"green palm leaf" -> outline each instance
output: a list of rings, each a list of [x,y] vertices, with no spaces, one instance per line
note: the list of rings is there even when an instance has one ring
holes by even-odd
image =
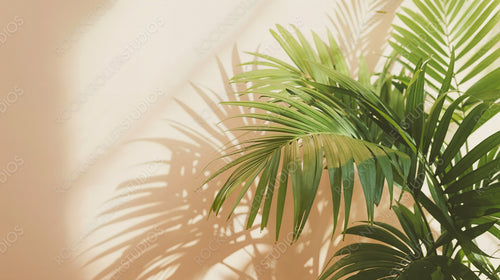
[[[376,170],[382,170],[382,179],[387,178],[387,181],[393,183],[393,168],[397,170],[402,169],[399,162],[408,159],[405,155],[386,147],[357,138],[352,123],[343,118],[340,111],[334,110],[323,111],[320,103],[315,106],[308,106],[302,101],[290,93],[274,94],[267,93],[261,97],[268,97],[266,102],[235,101],[222,103],[227,105],[248,107],[267,112],[242,114],[241,117],[267,120],[267,124],[235,128],[234,130],[253,130],[267,132],[262,136],[240,141],[237,146],[228,147],[225,157],[243,153],[239,158],[233,161],[207,179],[212,179],[231,168],[235,168],[215,198],[211,210],[218,213],[227,197],[243,183],[246,182],[241,189],[236,204],[250,188],[252,182],[258,180],[247,226],[252,227],[264,196],[263,227],[267,222],[275,185],[279,182],[278,192],[284,196],[287,186],[284,182],[291,181],[294,205],[294,240],[299,236],[305,224],[317,191],[324,167],[329,170],[336,218],[340,204],[341,182],[343,182],[345,204],[348,212],[352,195],[353,163],[357,164],[368,208],[368,218],[373,219],[374,205],[380,201],[382,184],[375,184]],[[283,209],[277,208],[278,232],[279,230]],[[282,208],[283,198],[278,198],[278,203]]]
[[[326,268],[319,279],[326,280],[346,279],[350,280],[363,279],[458,279],[479,279],[472,270],[456,259],[445,255],[437,255],[433,248],[435,244],[432,234],[422,226],[427,223],[417,208],[413,212],[399,204],[396,208],[396,214],[404,231],[399,230],[385,223],[376,222],[372,225],[367,224],[355,226],[348,229],[345,233],[371,239],[381,243],[356,243],[343,247],[334,254],[334,258],[340,258],[332,265]]]
[[[343,190],[345,210],[344,226],[348,224],[354,178],[354,166],[356,166],[366,200],[368,219],[373,220],[374,206],[379,204],[386,180],[392,200],[393,184],[404,185],[409,163],[406,155],[381,144],[378,135],[382,135],[384,129],[402,136],[407,146],[415,147],[408,136],[398,124],[397,116],[374,92],[364,85],[343,74],[348,72],[343,57],[330,33],[328,45],[315,34],[315,50],[297,28],[295,37],[281,26],[277,26],[277,32],[271,32],[292,60],[293,65],[271,57],[259,54],[253,54],[260,59],[247,63],[262,68],[241,73],[231,80],[235,83],[251,84],[247,90],[238,94],[252,94],[259,97],[257,101],[243,101],[221,102],[225,105],[248,107],[252,113],[243,114],[238,117],[263,121],[263,124],[232,128],[238,131],[256,131],[265,133],[261,136],[239,141],[237,145],[227,147],[225,157],[238,157],[212,175],[207,182],[227,171],[232,173],[218,192],[210,210],[219,213],[225,200],[235,191],[239,192],[233,211],[247,191],[253,190],[254,198],[246,226],[252,226],[263,203],[261,228],[267,225],[274,191],[278,187],[276,236],[278,237],[281,226],[288,183],[290,182],[294,205],[294,240],[298,238],[306,222],[318,189],[323,169],[328,169],[333,202],[334,222],[336,228]],[[374,125],[367,127],[364,123],[371,118],[383,126]],[[251,187],[256,182],[255,192]]]
[[[499,238],[500,203],[497,198],[500,175],[500,134],[494,133],[474,147],[469,147],[468,141],[478,129],[500,111],[500,68],[489,70],[500,54],[495,48],[500,39],[495,29],[500,18],[499,1],[446,1],[414,0],[414,8],[404,7],[398,15],[402,23],[395,26],[390,44],[395,50],[372,85],[372,76],[362,56],[357,81],[350,77],[350,68],[332,33],[327,32],[327,43],[313,32],[313,44],[294,26],[294,35],[279,25],[271,32],[290,59],[291,63],[257,53],[252,53],[257,59],[245,64],[253,65],[256,69],[238,74],[230,81],[248,85],[248,89],[238,93],[256,95],[254,101],[222,102],[228,106],[246,107],[251,112],[234,117],[253,119],[253,125],[231,128],[236,131],[255,131],[262,134],[247,139],[244,133],[236,144],[226,147],[224,158],[235,158],[206,180],[211,180],[225,172],[231,173],[213,201],[211,212],[219,213],[225,201],[234,191],[238,194],[233,211],[245,194],[251,192],[254,196],[246,227],[252,227],[260,211],[262,215],[261,229],[267,225],[272,206],[274,191],[278,192],[276,211],[276,239],[279,235],[289,184],[293,195],[293,242],[300,236],[309,215],[325,168],[328,172],[333,205],[334,232],[343,197],[345,210],[344,230],[348,223],[353,190],[354,172],[358,173],[366,203],[368,220],[375,225],[364,225],[346,229],[344,233],[370,237],[384,244],[359,245],[359,250],[336,254],[340,259],[325,271],[321,279],[414,279],[421,277],[432,279],[477,279],[476,275],[461,262],[469,262],[481,273],[492,279],[498,279],[487,255],[477,246],[475,238],[490,233]],[[388,225],[373,221],[373,214],[381,199],[385,183],[392,198],[393,184],[410,193],[415,201],[413,212],[400,204],[393,208],[403,231]],[[441,224],[439,239],[434,240],[425,212]],[[390,73],[395,60],[407,68],[397,75]],[[465,90],[471,79],[479,80]]]
[[[498,191],[500,185],[496,176],[499,172],[500,160],[497,153],[500,143],[498,132],[494,133],[471,149],[469,149],[467,140],[488,120],[497,115],[499,110],[497,101],[500,97],[499,82],[497,77],[499,69],[496,69],[478,81],[461,96],[455,100],[447,107],[438,123],[437,127],[426,130],[426,139],[432,139],[432,143],[429,147],[428,161],[423,160],[424,164],[429,161],[435,170],[428,169],[427,174],[430,179],[430,188],[434,203],[424,197],[420,197],[419,201],[441,224],[451,239],[456,239],[462,247],[464,255],[477,268],[491,279],[496,279],[494,271],[480,249],[471,240],[484,233],[496,229],[495,225],[500,223],[500,202],[495,195]],[[444,93],[431,110],[427,123],[433,123],[445,100]],[[453,114],[464,109],[464,117],[457,123],[458,127],[454,133],[447,133],[451,130]],[[445,135],[450,139],[448,143],[445,142]],[[426,145],[424,153],[428,150]],[[463,104],[467,105],[460,108]]]
[[[442,84],[452,63],[451,55],[453,48],[456,53],[456,66],[453,72],[453,88],[457,89],[466,82],[488,71],[489,66],[493,66],[500,56],[500,51],[497,46],[500,41],[500,33],[498,28],[500,19],[500,0],[484,1],[446,0],[442,1],[414,0],[410,4],[406,4],[397,15],[402,24],[395,24],[390,45],[403,56],[404,65],[415,66],[420,59],[432,58],[428,65],[429,84],[439,91],[438,85]]]

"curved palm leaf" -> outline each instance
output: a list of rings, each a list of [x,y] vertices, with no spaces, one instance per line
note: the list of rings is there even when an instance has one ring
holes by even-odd
[[[297,28],[295,37],[279,25],[272,34],[288,55],[292,63],[257,53],[252,54],[261,59],[248,63],[260,68],[235,76],[232,81],[251,85],[243,94],[254,93],[261,100],[250,102],[226,102],[225,105],[250,107],[252,112],[238,117],[264,120],[266,124],[234,128],[238,130],[263,132],[261,136],[243,140],[228,148],[226,156],[240,156],[208,178],[208,182],[227,170],[233,172],[215,198],[211,210],[218,213],[227,197],[235,190],[239,191],[238,201],[257,181],[247,226],[252,226],[263,203],[261,227],[266,227],[275,189],[278,189],[276,239],[279,235],[287,187],[291,180],[294,205],[294,241],[298,238],[312,206],[324,168],[328,169],[332,195],[335,226],[343,190],[346,211],[345,228],[348,220],[355,163],[365,195],[369,221],[373,222],[374,205],[379,203],[385,180],[391,195],[394,184],[410,192],[415,200],[415,212],[398,205],[395,210],[404,233],[376,222],[375,227],[361,226],[346,231],[358,235],[361,230],[378,227],[375,239],[391,245],[386,248],[369,245],[341,259],[326,272],[324,277],[356,279],[413,279],[414,274],[447,279],[478,279],[462,262],[468,262],[491,279],[499,279],[484,252],[477,245],[474,239],[487,232],[499,238],[500,203],[498,199],[500,134],[495,133],[470,150],[468,140],[472,134],[500,111],[497,101],[500,96],[500,68],[495,69],[464,91],[457,89],[470,79],[484,74],[498,57],[498,52],[490,50],[500,39],[494,30],[500,16],[494,1],[475,2],[415,0],[416,12],[405,7],[399,17],[407,27],[395,27],[393,47],[400,52],[409,52],[405,59],[398,59],[411,72],[411,76],[391,76],[390,71],[394,57],[390,58],[373,85],[367,67],[361,67],[357,82],[349,77],[349,68],[332,34],[328,33],[328,44],[313,32],[314,48]],[[421,210],[421,206],[441,224],[441,236],[435,241],[431,238],[429,225]],[[402,257],[415,252],[421,256],[410,261]],[[478,47],[473,46],[493,32],[493,37]],[[483,52],[471,56],[466,53],[478,48]],[[426,181],[431,196],[421,191]],[[433,107],[426,106],[429,100],[434,100]],[[486,16],[477,20],[475,14]],[[442,256],[435,253],[441,247]],[[375,247],[382,252],[372,252]]]
[[[379,137],[384,131],[376,125],[367,126],[365,122],[377,114],[388,130],[400,129],[395,114],[367,87],[343,74],[348,72],[343,62],[343,58],[330,33],[329,47],[314,34],[316,49],[311,47],[300,31],[296,29],[297,39],[284,28],[278,25],[278,33],[271,31],[293,62],[293,66],[283,61],[257,53],[253,55],[265,59],[248,63],[266,68],[246,72],[234,77],[233,83],[251,83],[249,89],[239,94],[251,93],[260,97],[260,101],[244,102],[222,102],[226,105],[251,107],[254,112],[238,116],[241,117],[262,120],[267,124],[234,128],[236,130],[264,132],[263,136],[244,140],[228,148],[225,156],[241,155],[208,178],[207,182],[227,171],[232,170],[232,174],[219,191],[210,209],[218,214],[227,197],[239,188],[239,195],[233,210],[243,195],[248,192],[254,181],[258,181],[247,227],[252,226],[262,203],[263,207],[262,227],[266,227],[275,186],[278,188],[276,234],[279,235],[287,186],[290,179],[294,200],[294,240],[298,238],[305,224],[318,188],[323,168],[328,168],[335,216],[334,227],[337,223],[342,185],[346,211],[345,226],[348,220],[354,176],[354,164],[356,164],[365,196],[369,221],[373,219],[374,208],[380,201],[385,180],[388,184],[391,195],[394,182],[403,186],[407,174],[408,156],[381,144]],[[349,107],[344,106],[349,101]]]
[[[445,255],[438,255],[434,249],[435,243],[431,233],[423,226],[426,222],[420,211],[416,208],[412,211],[402,205],[398,205],[395,210],[403,231],[399,230],[388,224],[377,222],[372,225],[367,224],[355,226],[347,229],[346,233],[372,239],[380,243],[359,243],[351,244],[337,251],[334,256],[341,258],[324,271],[319,279],[324,280],[344,279],[348,280],[367,279],[407,279],[479,279],[469,268],[456,259]]]
[[[339,210],[342,179],[344,184],[344,197],[346,208],[350,208],[354,170],[353,163],[357,164],[359,175],[365,195],[369,219],[373,218],[374,204],[379,204],[385,178],[392,187],[393,169],[399,170],[406,159],[404,154],[378,144],[360,139],[352,124],[340,110],[326,106],[324,102],[316,101],[314,105],[308,105],[295,96],[299,93],[306,96],[308,90],[290,89],[288,93],[273,94],[269,93],[262,94],[260,98],[267,98],[266,102],[249,102],[239,101],[222,103],[228,105],[249,107],[264,111],[239,115],[242,117],[266,120],[268,124],[235,128],[235,130],[249,130],[266,132],[263,136],[240,141],[236,146],[230,147],[225,157],[243,153],[239,158],[228,164],[209,178],[211,180],[223,172],[234,167],[234,171],[218,193],[210,210],[218,213],[227,197],[243,183],[236,205],[258,177],[258,182],[247,226],[252,226],[263,199],[264,203],[262,227],[266,226],[275,186],[278,185],[277,221],[281,221],[288,179],[290,179],[294,198],[294,240],[299,236],[310,211],[324,168],[328,168],[335,211],[337,215]],[[377,170],[383,171],[377,174]],[[322,163],[325,158],[326,164]]]
[[[433,170],[429,172],[431,192],[435,205],[421,196],[422,203],[442,225],[448,225],[447,232],[457,239],[469,261],[481,271],[492,279],[496,279],[494,270],[486,259],[476,254],[481,252],[474,243],[468,241],[486,232],[491,232],[499,241],[498,226],[500,222],[500,202],[498,194],[500,190],[499,174],[500,170],[500,160],[498,151],[500,147],[500,133],[497,131],[469,150],[466,142],[476,130],[500,111],[500,104],[496,102],[500,97],[500,82],[497,77],[500,72],[499,67],[473,85],[464,94],[449,105],[436,128],[431,129],[429,135],[433,140],[428,157],[428,162],[432,164]],[[454,133],[449,135],[451,140],[446,144],[444,140],[445,132],[449,131],[453,114],[461,104],[465,104],[466,111],[463,119],[458,124],[458,128]],[[441,109],[433,108],[432,114]]]
[[[493,232],[498,228],[494,225],[499,223],[500,202],[498,197],[490,197],[498,191],[497,178],[499,160],[496,156],[500,140],[496,132],[469,151],[468,140],[475,131],[497,114],[500,108],[496,102],[500,97],[500,82],[498,78],[500,68],[495,69],[473,85],[462,95],[455,99],[449,97],[447,91],[450,86],[453,73],[454,57],[452,52],[450,67],[437,95],[436,102],[427,114],[424,105],[428,94],[424,87],[425,73],[429,69],[426,63],[418,62],[413,76],[407,86],[403,87],[404,105],[405,111],[402,125],[416,143],[416,152],[407,151],[412,160],[407,184],[417,203],[422,205],[442,225],[442,232],[446,237],[440,242],[450,248],[452,240],[457,240],[468,260],[484,274],[493,279],[498,279],[488,261],[480,256],[485,253],[471,240],[488,231]],[[421,192],[426,177],[428,181],[428,185],[433,201]],[[453,118],[458,114],[463,116],[457,120]],[[459,128],[452,134],[454,124]]]
[[[438,85],[443,84],[448,70],[452,63],[451,54],[454,49],[456,53],[456,65],[453,71],[453,78],[454,82],[452,87],[458,90],[460,85],[488,71],[488,67],[494,64],[500,56],[500,50],[498,46],[500,39],[500,33],[498,28],[500,19],[500,1],[496,0],[489,1],[443,0],[436,1],[426,0],[414,0],[404,8],[403,6],[397,16],[402,23],[393,25],[394,31],[392,35],[393,41],[389,41],[394,50],[403,55],[402,64],[411,69],[422,59],[433,58],[429,63],[428,73],[430,78],[428,83],[438,90]]]

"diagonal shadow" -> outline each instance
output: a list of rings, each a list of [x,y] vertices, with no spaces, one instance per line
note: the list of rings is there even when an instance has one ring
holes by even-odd
[[[359,66],[361,54],[365,57],[370,70],[373,70],[384,51],[387,46],[386,40],[389,36],[390,26],[393,20],[395,11],[400,5],[402,0],[387,1],[383,0],[336,0],[334,7],[334,17],[329,17],[334,31],[334,36],[345,56],[351,72],[354,74]]]
[[[218,169],[223,162],[212,163],[203,173],[200,169],[221,153],[220,146],[235,141],[235,137],[251,137],[253,132],[245,134],[227,134],[221,126],[215,125],[200,112],[181,101],[177,101],[179,105],[190,117],[198,128],[174,121],[168,124],[169,129],[174,129],[188,141],[166,138],[142,138],[134,141],[157,145],[171,152],[171,158],[154,160],[144,163],[162,165],[167,171],[148,175],[143,178],[124,181],[116,189],[117,194],[108,201],[109,205],[101,214],[112,217],[95,230],[103,232],[105,236],[82,253],[81,257],[86,257],[86,264],[107,263],[92,279],[241,279],[245,280],[292,279],[311,279],[319,275],[327,255],[338,244],[332,240],[332,217],[328,182],[323,182],[319,189],[315,205],[301,237],[294,245],[290,246],[293,221],[292,211],[285,211],[280,241],[275,242],[274,235],[267,230],[260,232],[260,224],[245,231],[245,220],[251,206],[253,196],[251,191],[246,194],[230,219],[225,219],[230,209],[224,208],[220,217],[212,217],[207,221],[209,205],[224,178],[213,181],[195,193],[194,187],[202,184],[207,175]],[[228,73],[218,60],[220,72],[227,96],[223,97],[192,85],[197,97],[205,103],[217,121],[246,112],[240,107],[219,107],[218,102],[224,100],[254,99],[251,95],[240,96],[233,93],[245,91],[246,85],[230,85]],[[359,195],[354,197],[353,205],[363,205],[350,211],[352,221],[365,219],[364,198]],[[229,127],[255,124],[256,120],[235,118],[223,123]],[[232,74],[241,73],[240,58],[235,46],[232,56]],[[289,194],[285,206],[290,210],[293,203]],[[233,195],[225,204],[231,206],[236,199]],[[272,214],[269,221],[270,228],[276,223]],[[347,238],[347,242],[355,240]]]

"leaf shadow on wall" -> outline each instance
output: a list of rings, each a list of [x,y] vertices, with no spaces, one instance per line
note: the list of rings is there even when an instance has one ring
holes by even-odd
[[[346,62],[350,67],[351,74],[355,72],[360,62],[360,55],[364,56],[369,67],[372,72],[387,47],[387,40],[390,34],[390,27],[394,17],[394,12],[400,5],[403,0],[393,0],[389,1],[383,0],[337,0],[334,6],[334,16],[330,18],[336,40],[339,44],[339,46],[346,58]]]
[[[209,206],[224,177],[215,180],[196,193],[194,189],[201,185],[206,176],[200,169],[220,154],[220,146],[231,141],[236,137],[251,137],[251,134],[241,135],[227,135],[222,128],[215,126],[199,112],[178,100],[179,105],[202,129],[195,129],[174,121],[169,125],[191,141],[162,138],[143,138],[136,141],[159,145],[171,152],[171,158],[151,161],[144,164],[160,164],[168,167],[168,172],[139,179],[125,181],[117,187],[118,194],[109,201],[113,205],[101,215],[112,215],[112,219],[97,229],[105,232],[107,236],[83,252],[92,256],[88,263],[105,262],[106,266],[92,279],[215,279],[269,280],[274,279],[312,279],[320,274],[326,259],[337,243],[332,238],[332,212],[327,179],[322,182],[307,225],[298,241],[290,246],[292,226],[292,211],[285,211],[280,239],[275,243],[273,226],[276,222],[271,214],[269,223],[271,230],[260,231],[260,224],[245,231],[246,218],[252,203],[252,191],[247,193],[229,220],[225,219],[229,209],[224,209],[219,217],[212,216],[207,220]],[[197,97],[202,99],[219,121],[244,113],[244,109],[237,107],[218,107],[218,101],[223,101],[222,97],[194,86]],[[218,60],[227,99],[253,98],[247,95],[241,97],[233,93],[245,90],[245,85],[230,85],[227,72]],[[363,199],[357,183],[352,204],[364,206],[351,209],[351,221],[366,219]],[[242,69],[237,49],[233,49],[232,58],[233,74],[241,73]],[[229,127],[246,125],[255,120],[234,118],[223,123]],[[131,220],[133,225],[112,231],[106,229]],[[284,207],[290,210],[293,205],[290,194]],[[210,173],[220,168],[213,163],[206,171]],[[235,195],[226,202],[227,207],[233,206]],[[348,236],[344,245],[357,240]],[[337,228],[336,237],[341,230]]]

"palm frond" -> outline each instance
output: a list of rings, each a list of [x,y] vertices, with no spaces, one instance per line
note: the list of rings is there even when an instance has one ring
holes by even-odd
[[[230,146],[223,157],[241,154],[238,158],[226,165],[206,180],[209,181],[228,170],[233,170],[231,175],[219,191],[211,207],[212,212],[218,213],[227,197],[236,190],[240,189],[235,208],[242,196],[248,192],[253,182],[258,180],[247,226],[251,228],[264,198],[263,219],[262,227],[266,226],[275,185],[278,185],[278,201],[283,203],[287,185],[290,179],[294,200],[294,240],[300,235],[312,206],[324,168],[328,169],[336,218],[340,204],[341,184],[343,180],[347,224],[354,177],[353,163],[356,164],[365,195],[369,219],[373,219],[374,205],[380,203],[384,179],[389,183],[392,191],[393,179],[393,170],[401,170],[407,158],[404,154],[378,144],[360,139],[353,125],[339,109],[332,108],[318,99],[313,105],[308,105],[302,100],[314,97],[318,92],[295,88],[281,93],[262,92],[260,102],[236,101],[222,103],[226,105],[249,107],[261,112],[243,114],[238,117],[265,120],[268,124],[238,127],[232,130],[248,130],[265,132],[262,136],[240,141],[235,146]],[[280,221],[284,210],[280,204],[277,208],[277,220]]]
[[[334,38],[345,57],[350,73],[356,73],[362,70],[362,61],[359,60],[361,56],[367,57],[370,70],[378,60],[386,47],[386,40],[379,40],[384,36],[389,37],[389,28],[394,16],[394,11],[399,5],[401,1],[365,0],[339,0],[334,2],[333,12],[333,16],[329,17],[332,27],[332,31]]]
[[[211,211],[218,214],[227,198],[234,192],[238,194],[233,210],[245,194],[252,193],[254,198],[246,227],[253,226],[258,213],[262,208],[262,228],[266,226],[271,210],[274,192],[278,190],[276,212],[276,239],[279,235],[288,186],[291,185],[294,217],[293,242],[299,237],[311,210],[325,168],[328,172],[333,203],[334,223],[336,227],[343,193],[346,229],[351,204],[354,173],[356,169],[365,195],[369,224],[348,229],[346,233],[367,236],[365,230],[376,231],[370,237],[385,244],[359,245],[362,249],[337,255],[343,257],[325,272],[322,279],[413,279],[414,275],[452,279],[477,279],[476,275],[461,262],[468,262],[489,278],[498,279],[488,257],[477,245],[476,238],[488,232],[499,238],[500,203],[496,197],[500,183],[499,134],[495,133],[471,149],[467,141],[478,129],[500,111],[500,68],[490,69],[500,54],[493,49],[500,39],[495,28],[500,18],[500,12],[496,5],[500,0],[479,2],[414,0],[414,10],[406,7],[398,15],[403,24],[395,27],[391,44],[395,50],[372,85],[372,75],[362,57],[356,81],[350,76],[352,71],[333,34],[328,31],[326,42],[313,32],[314,47],[296,27],[295,36],[279,25],[271,32],[290,59],[291,63],[258,53],[250,53],[259,59],[245,64],[259,68],[236,75],[231,82],[249,85],[240,95],[252,94],[257,100],[223,102],[226,106],[250,108],[249,113],[235,116],[265,122],[249,126],[235,127],[233,131],[254,131],[262,134],[251,137],[242,136],[238,142],[227,147],[224,157],[237,158],[209,177],[207,183],[226,171],[231,173],[213,201]],[[373,222],[373,213],[381,198],[386,181],[392,201],[393,184],[412,194],[415,201],[414,212],[401,205],[394,207],[404,233],[388,225]],[[441,224],[441,235],[434,241],[424,210]],[[390,73],[394,61],[398,61],[408,70],[396,75]],[[468,88],[464,89],[473,78],[478,81]],[[480,54],[469,54],[480,49]],[[421,190],[428,187],[429,194]]]
[[[500,83],[497,79],[500,67],[485,76],[474,84],[462,95],[447,106],[437,125],[431,126],[436,123],[436,117],[442,109],[446,94],[439,97],[437,102],[429,114],[423,150],[426,158],[422,164],[428,164],[427,176],[429,180],[430,192],[434,201],[432,202],[424,196],[419,196],[418,200],[441,224],[451,239],[456,239],[467,259],[484,274],[493,279],[498,279],[483,252],[471,240],[486,232],[495,232],[497,226],[500,222],[500,202],[495,194],[500,190],[499,176],[500,168],[500,159],[497,154],[500,147],[500,135],[497,131],[469,150],[468,140],[483,125],[500,111],[500,106],[497,102],[500,97]],[[453,115],[460,110],[464,110],[464,117],[457,122],[458,126],[455,132],[449,133],[453,124]],[[445,137],[450,138],[449,142],[445,142]]]
[[[488,72],[489,66],[493,66],[500,56],[500,50],[498,46],[500,39],[499,25],[500,17],[500,1],[496,0],[488,1],[442,0],[438,1],[422,0],[414,0],[402,7],[397,16],[401,22],[393,25],[394,29],[390,43],[393,48],[402,55],[403,65],[410,67],[417,65],[419,60],[430,58],[428,73],[430,85],[439,90],[438,86],[443,83],[451,63],[451,53],[456,52],[456,63],[453,73],[453,81],[452,88],[460,91],[460,86],[477,76]]]
[[[385,223],[375,222],[374,225],[365,224],[352,227],[345,231],[349,234],[371,239],[380,243],[355,243],[344,247],[337,251],[333,257],[340,258],[332,265],[325,269],[319,279],[324,280],[348,279],[346,280],[370,279],[479,279],[470,269],[459,261],[449,256],[437,254],[434,248],[435,242],[431,233],[425,226],[426,222],[421,212],[416,208],[412,211],[401,204],[394,208],[403,231]]]

